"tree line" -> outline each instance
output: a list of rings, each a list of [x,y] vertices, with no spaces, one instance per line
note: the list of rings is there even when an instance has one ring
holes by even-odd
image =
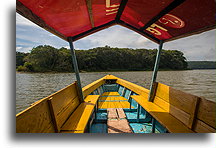
[[[191,69],[216,69],[216,61],[188,61],[188,68]]]
[[[114,48],[107,46],[103,47],[99,47],[87,50],[76,50],[76,54],[78,63],[79,70],[88,72],[93,71],[134,71],[153,70],[155,60],[157,51],[157,49],[141,49],[119,48]],[[69,49],[63,47],[59,49],[53,47],[48,45],[41,45],[32,49],[30,53],[16,52],[16,67],[17,71],[36,72],[73,72],[71,52]],[[181,51],[175,50],[162,50],[159,68],[166,70],[180,70],[187,69],[187,64],[186,59]]]

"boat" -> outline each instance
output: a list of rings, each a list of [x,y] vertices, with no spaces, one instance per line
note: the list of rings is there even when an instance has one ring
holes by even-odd
[[[34,103],[29,107],[16,115],[16,132],[19,133],[216,133],[215,114],[215,102],[190,94],[181,91],[156,81],[162,47],[164,43],[170,41],[195,34],[207,31],[215,28],[215,0],[206,1],[198,0],[169,0],[159,1],[155,0],[151,1],[131,0],[76,0],[72,1],[66,0],[57,1],[53,0],[48,1],[26,0],[17,0],[17,6],[16,11],[20,14],[41,27],[59,37],[69,42],[73,64],[76,78],[75,82],[53,94]],[[84,87],[81,84],[74,46],[73,42],[86,36],[116,24],[126,27],[146,37],[159,45],[150,87],[150,90],[112,75],[108,75]]]

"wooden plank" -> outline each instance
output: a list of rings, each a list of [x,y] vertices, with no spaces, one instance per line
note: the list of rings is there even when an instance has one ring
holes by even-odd
[[[206,98],[201,98],[200,101],[198,108],[197,114],[197,118],[202,121],[204,122],[213,128],[215,128],[216,130],[216,121],[215,123],[216,117],[216,107],[215,102],[208,100],[204,99]]]
[[[125,119],[123,120],[108,120],[107,123],[108,129],[108,133],[133,133],[129,125],[127,120]]]
[[[178,108],[190,114],[191,116],[194,112],[194,110],[196,106],[196,104],[198,97],[190,94],[186,93],[183,92],[170,87],[170,94],[169,103]]]
[[[107,108],[107,103],[109,102],[99,102],[99,104],[98,108],[104,109]]]
[[[104,96],[118,96],[121,95],[117,92],[105,92],[101,95]]]
[[[54,127],[56,132],[59,133],[60,132],[60,128],[57,123],[57,117],[55,112],[54,111],[53,105],[52,102],[52,98],[51,98],[47,100],[49,106],[50,112]]]
[[[40,103],[35,104],[17,115],[16,118],[16,132],[19,133],[54,133],[55,131],[55,130],[50,113],[49,107],[47,101],[47,99],[44,99],[39,102]]]
[[[120,108],[130,108],[130,103],[126,101],[120,101],[119,103],[123,106]]]
[[[190,128],[192,128],[195,118],[195,114],[197,103],[199,99],[199,97],[183,92],[170,87],[160,83],[158,83],[157,91],[156,92],[156,104],[161,104],[158,106],[160,106],[166,110],[172,106],[173,110],[170,113],[187,125]],[[184,113],[185,112],[188,113],[190,116],[188,120],[188,115]],[[168,104],[162,101],[163,100],[166,101]],[[157,97],[161,98],[159,99]],[[181,111],[185,111],[183,112]]]
[[[107,111],[107,116],[108,114],[107,118],[108,120],[111,119],[118,119],[118,115],[116,109],[114,108],[108,108]]]
[[[170,111],[170,104],[164,100],[156,96],[153,101],[153,103],[154,103],[163,109],[168,112]]]
[[[148,97],[149,90],[146,89],[142,87],[127,81],[122,79],[118,78],[116,82],[116,83],[121,85],[138,94],[143,96],[144,97]]]
[[[191,128],[189,121],[190,123],[190,114],[189,114],[185,112],[170,104],[164,100],[158,97],[155,97],[154,102],[152,103],[154,103],[163,109],[167,112],[169,113],[185,124],[187,126],[190,128]]]
[[[170,114],[165,110],[161,108],[152,102],[148,102],[147,99],[143,98],[142,96],[136,95],[132,95],[131,98],[132,98],[137,102],[149,113],[159,122],[170,132],[177,133],[189,133],[194,132],[191,130],[180,121]]]
[[[118,102],[114,102],[117,109],[118,108],[122,108],[122,105]]]
[[[100,97],[99,100],[105,101],[106,99],[107,101],[107,97]]]
[[[60,110],[64,110],[64,106],[65,106],[70,103],[73,99],[75,99],[78,95],[76,87],[76,83],[73,83],[73,85],[70,85],[70,86],[63,89],[60,90],[62,91],[58,91],[58,93],[53,94],[52,97],[52,102],[54,107],[56,111],[56,113],[58,113],[62,111]]]
[[[126,119],[126,116],[123,109],[122,108],[118,108],[116,109],[118,114],[119,119]]]
[[[169,102],[169,97],[170,99],[169,93],[169,89],[170,87],[161,83],[158,83],[156,93],[155,95],[158,97],[159,97],[167,102]]]
[[[76,95],[76,92],[73,91],[73,87],[77,84],[73,83],[49,96],[38,101],[31,105],[30,107],[16,115],[17,125],[17,132],[28,132],[32,133],[36,132],[40,133],[47,132],[55,132],[53,123],[50,112],[50,108],[48,104],[48,99],[52,98],[52,104],[54,113],[55,111],[56,118],[60,118],[60,120],[56,120],[59,128],[62,125],[58,123],[58,121],[65,122],[66,119],[71,112],[67,112],[70,111],[74,111],[70,108],[72,107],[76,107],[73,105],[69,107],[67,106],[72,104],[69,102],[71,101],[72,97]],[[66,104],[68,105],[63,109],[60,109]],[[79,103],[80,102],[75,103],[78,105]],[[65,113],[66,110],[66,115]]]
[[[69,118],[66,122],[62,127],[61,130],[64,131],[85,131],[86,127],[91,115],[92,115],[94,108],[99,97],[99,95],[89,95],[85,100],[85,102],[81,103],[79,106]]]
[[[93,82],[90,84],[82,88],[83,92],[83,96],[85,97],[95,90],[96,89],[98,88],[105,83],[105,80],[104,80],[106,76],[102,78]]]
[[[191,125],[190,120],[191,122],[190,117],[191,117],[190,114],[187,113],[182,110],[181,110],[178,108],[172,105],[170,105],[169,113],[173,116],[180,121],[186,125],[184,126],[186,126],[191,129],[191,126],[190,123]]]
[[[195,122],[198,110],[198,106],[200,102],[200,98],[196,98],[194,102],[192,103],[195,103],[191,105],[191,111],[190,115],[189,122],[188,124],[190,129],[193,129]]]
[[[195,132],[191,130],[186,126],[179,120],[174,117],[170,114],[166,112],[156,112],[152,111],[150,112],[149,112],[152,116],[166,128],[169,132],[174,133],[193,133]]]
[[[69,131],[65,130],[67,131],[62,130],[61,133],[84,133],[84,131],[82,130],[73,130]]]
[[[210,126],[202,121],[197,119],[195,122],[194,127],[194,131],[198,133],[216,133],[216,129]]]
[[[108,119],[107,123],[108,129],[108,133],[132,133],[132,131],[127,120],[126,119],[125,120],[126,116],[124,113],[123,109],[118,109],[120,108],[116,109],[117,108],[113,109],[107,109],[108,113]]]
[[[75,110],[79,105],[80,104],[78,96],[74,99],[72,100],[71,101],[71,102],[64,107],[64,110],[63,110],[57,114],[57,120],[58,118],[57,122],[60,127],[62,126],[67,119]]]

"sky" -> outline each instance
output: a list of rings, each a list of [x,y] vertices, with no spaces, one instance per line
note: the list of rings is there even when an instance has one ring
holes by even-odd
[[[74,42],[75,49],[83,49],[81,50],[91,49],[97,47],[102,47],[107,45],[113,47],[120,47],[131,48],[135,49],[138,48],[153,49],[158,48],[158,44],[155,43],[133,31],[118,25],[116,25],[106,29],[93,34]],[[179,50],[183,52],[188,61],[216,61],[215,37],[216,33],[214,28],[214,30],[208,31],[204,33],[199,34],[169,42],[164,43],[163,49],[168,50]],[[20,15],[16,13],[16,51],[25,52],[30,52],[31,49],[39,45],[50,45],[56,48],[64,47],[69,48],[68,42],[65,41],[43,29],[38,26]]]

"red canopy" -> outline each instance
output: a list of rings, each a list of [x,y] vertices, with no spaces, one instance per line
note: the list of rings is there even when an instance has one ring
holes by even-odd
[[[71,37],[75,40],[79,39],[100,30],[116,24],[121,25],[133,30],[158,43],[161,40],[168,41],[193,34],[209,30],[215,28],[215,0],[17,0],[17,12],[45,29],[66,40]]]

